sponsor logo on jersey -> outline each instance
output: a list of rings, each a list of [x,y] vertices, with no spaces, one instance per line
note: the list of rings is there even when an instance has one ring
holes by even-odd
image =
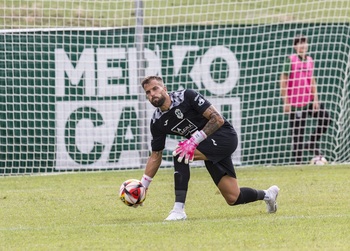
[[[183,120],[172,128],[171,131],[183,136],[185,136],[185,137],[193,133],[194,132],[198,129],[197,126],[187,119],[185,119]]]

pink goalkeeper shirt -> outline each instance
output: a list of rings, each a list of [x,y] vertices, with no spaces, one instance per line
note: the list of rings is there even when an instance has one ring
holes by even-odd
[[[290,104],[295,107],[301,107],[305,106],[310,103],[313,99],[312,88],[311,89],[314,67],[313,59],[309,56],[303,61],[299,58],[297,54],[294,54],[289,57],[291,61],[291,69],[289,77],[288,85],[288,89],[287,93]]]

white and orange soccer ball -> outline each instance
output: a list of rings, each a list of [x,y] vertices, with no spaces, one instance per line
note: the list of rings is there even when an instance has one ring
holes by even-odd
[[[328,164],[328,162],[326,158],[323,156],[319,155],[314,157],[313,157],[310,162],[311,165],[324,165]]]
[[[131,179],[124,181],[120,187],[119,193],[119,197],[122,202],[126,205],[129,206],[133,206],[142,204],[146,197],[146,189],[139,180],[135,179]]]

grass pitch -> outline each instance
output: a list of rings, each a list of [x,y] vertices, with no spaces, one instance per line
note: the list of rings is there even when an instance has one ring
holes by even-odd
[[[273,184],[277,184],[281,190],[278,198],[279,208],[276,214],[266,214],[265,203],[261,201],[249,204],[232,207],[228,206],[217,190],[205,168],[192,168],[190,184],[186,208],[188,220],[179,222],[163,222],[174,203],[173,174],[172,169],[161,169],[152,183],[144,207],[128,208],[119,201],[118,192],[120,184],[125,180],[131,178],[140,178],[143,170],[131,171],[67,174],[46,176],[0,177],[0,241],[2,250],[309,250],[349,250],[350,246],[349,232],[350,228],[350,214],[349,210],[350,194],[350,169],[348,165],[329,165],[323,166],[278,167],[258,167],[238,168],[237,172],[241,186],[248,186],[264,190]]]

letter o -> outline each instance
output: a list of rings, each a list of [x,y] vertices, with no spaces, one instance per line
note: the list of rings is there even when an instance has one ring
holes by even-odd
[[[235,86],[239,78],[239,65],[237,59],[232,51],[224,46],[214,46],[209,49],[203,56],[201,62],[201,68],[202,82],[205,87],[212,93],[218,95],[223,95],[230,92]],[[218,58],[222,58],[227,62],[228,66],[229,73],[227,79],[222,83],[218,83],[213,80],[210,69],[212,62]]]

